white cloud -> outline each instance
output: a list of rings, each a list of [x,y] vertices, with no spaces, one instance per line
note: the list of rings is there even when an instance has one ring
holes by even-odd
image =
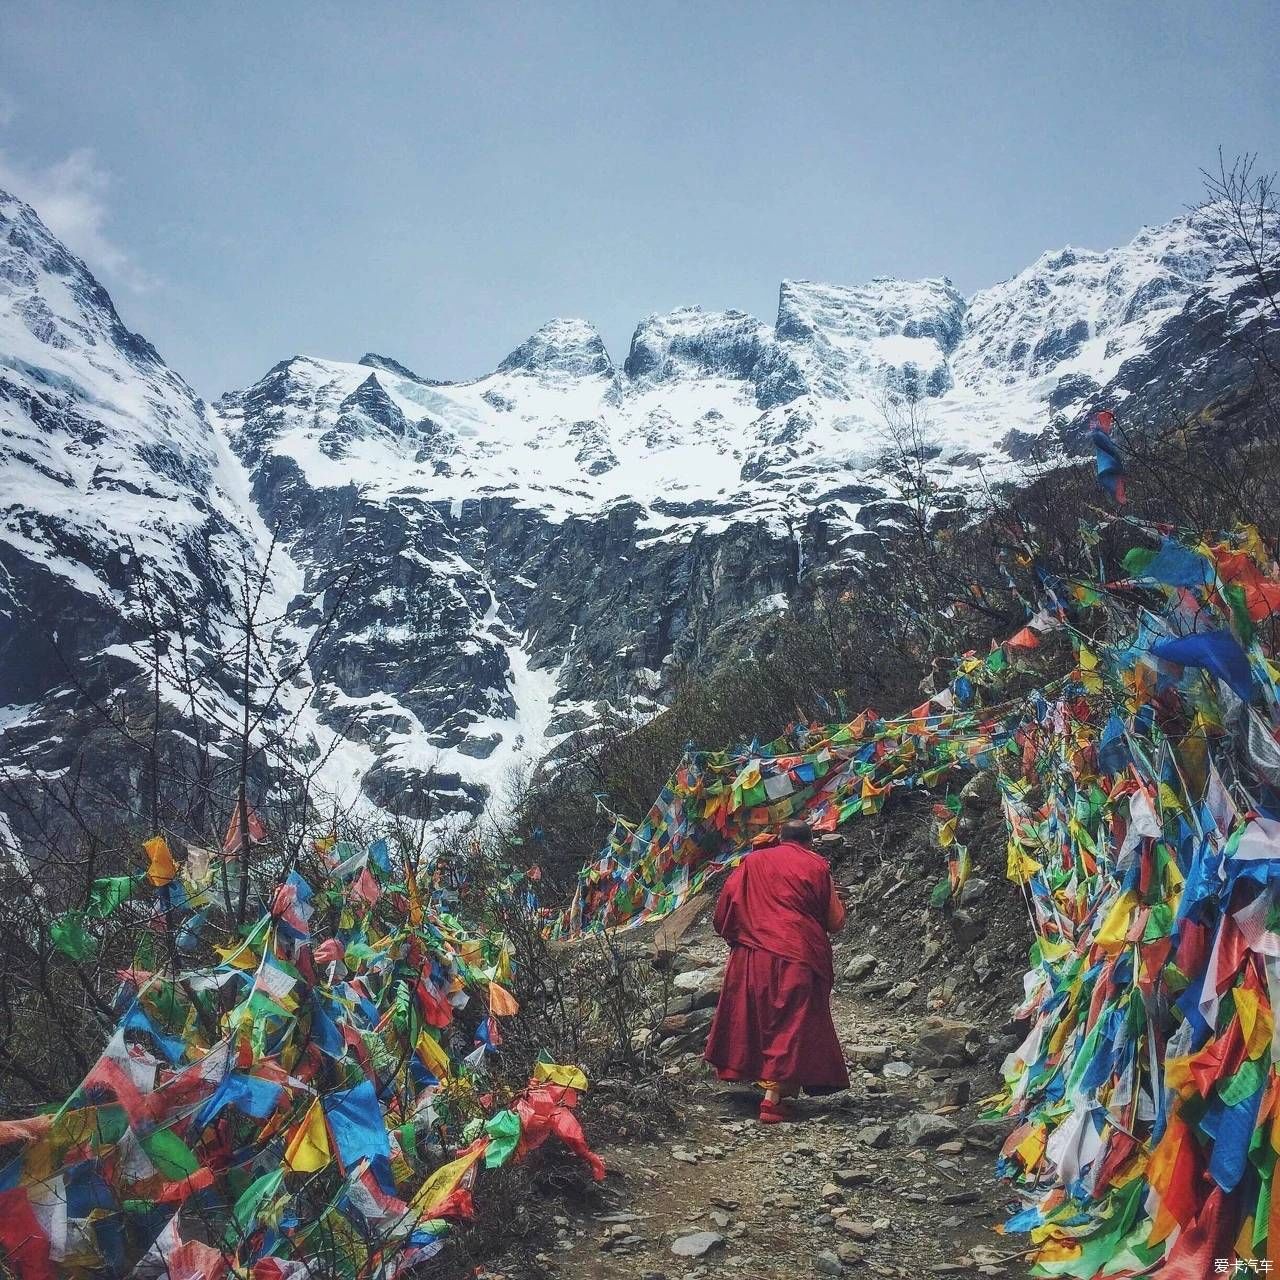
[[[134,291],[143,292],[155,286],[156,280],[138,265],[128,251],[118,244],[108,232],[109,212],[106,196],[112,178],[89,149],[77,149],[59,161],[43,168],[22,165],[0,149],[0,186],[31,204],[51,231],[96,271]],[[3,118],[5,100],[0,96],[0,122]]]

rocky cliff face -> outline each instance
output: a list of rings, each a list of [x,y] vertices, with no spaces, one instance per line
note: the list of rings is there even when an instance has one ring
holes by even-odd
[[[564,318],[543,325],[484,379],[442,383],[374,353],[354,364],[297,355],[207,410],[143,340],[125,331],[104,291],[22,204],[0,200],[0,447],[3,451],[0,608],[2,753],[65,768],[68,752],[35,745],[55,738],[67,699],[66,654],[82,666],[123,661],[121,607],[131,557],[157,567],[205,604],[205,644],[215,653],[228,614],[227,583],[237,562],[263,557],[271,529],[278,533],[273,563],[293,642],[311,656],[294,684],[310,750],[330,754],[323,783],[341,793],[410,812],[477,811],[519,765],[541,756],[606,706],[644,716],[660,704],[677,669],[711,662],[767,612],[786,608],[813,569],[857,560],[872,539],[893,533],[899,513],[885,467],[885,400],[914,398],[930,420],[937,481],[962,507],[979,476],[1009,474],[1030,447],[1056,448],[1061,428],[1103,401],[1133,415],[1199,407],[1243,374],[1229,335],[1252,322],[1247,284],[1225,267],[1223,237],[1205,220],[1180,219],[1106,253],[1065,249],[967,300],[946,280],[875,280],[859,286],[784,281],[775,323],[690,306],[642,320],[620,369],[592,325]]]

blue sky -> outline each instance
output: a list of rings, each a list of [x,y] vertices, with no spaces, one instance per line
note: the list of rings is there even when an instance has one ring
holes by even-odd
[[[1265,168],[1280,164],[1279,26],[1274,3],[1026,3],[582,2],[276,2],[199,4],[4,0],[0,8],[0,184],[27,196],[103,277],[123,314],[206,396],[246,384],[297,351],[352,360],[372,348],[434,377],[463,378],[486,372],[538,325],[559,314],[593,321],[619,363],[640,317],[686,303],[742,308],[772,320],[784,276],[854,283],[876,275],[948,275],[966,292],[1008,277],[1050,246],[1115,244],[1193,203],[1218,149],[1259,151]]]

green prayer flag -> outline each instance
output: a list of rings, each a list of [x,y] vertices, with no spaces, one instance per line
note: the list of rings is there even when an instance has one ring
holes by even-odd
[[[484,1163],[486,1168],[493,1168],[501,1166],[511,1157],[519,1143],[521,1128],[519,1117],[514,1111],[504,1110],[496,1113],[486,1121],[484,1128],[490,1140],[485,1152]]]
[[[90,889],[85,914],[93,918],[103,919],[131,896],[135,881],[132,876],[103,877],[94,881]]]
[[[200,1167],[195,1156],[182,1140],[170,1130],[161,1129],[152,1132],[141,1139],[141,1145],[159,1172],[167,1179],[176,1181],[193,1173]]]
[[[96,941],[84,930],[84,913],[77,911],[68,911],[54,918],[50,924],[50,937],[53,947],[75,961],[85,961],[96,954],[97,946]]]
[[[279,1190],[282,1184],[284,1172],[281,1167],[255,1178],[238,1198],[232,1212],[232,1219],[224,1238],[229,1245],[236,1245],[258,1228],[263,1204]]]
[[[1145,570],[1155,557],[1157,553],[1156,549],[1137,546],[1127,551],[1121,560],[1129,576],[1138,576]]]

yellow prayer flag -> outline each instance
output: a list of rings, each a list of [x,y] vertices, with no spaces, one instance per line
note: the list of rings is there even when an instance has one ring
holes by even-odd
[[[419,1036],[415,1047],[419,1056],[430,1072],[440,1080],[448,1079],[451,1074],[451,1065],[448,1055],[439,1042],[423,1030]]]
[[[533,1080],[538,1083],[549,1083],[579,1090],[586,1090],[588,1086],[587,1077],[577,1066],[547,1063],[539,1061],[534,1065]]]
[[[1025,884],[1035,875],[1041,871],[1039,863],[1025,853],[1014,841],[1009,841],[1007,847],[1007,878],[1016,883]]]
[[[411,872],[406,878],[406,894],[409,906],[409,918],[412,925],[416,926],[421,924],[423,916],[422,908],[415,876]]]
[[[293,1131],[286,1148],[285,1163],[291,1171],[309,1173],[318,1171],[330,1163],[332,1156],[324,1113],[319,1098],[315,1098],[312,1102],[304,1118]]]
[[[1047,1142],[1046,1132],[1043,1126],[1037,1126],[1015,1147],[1014,1153],[1019,1159],[1024,1169],[1033,1173],[1043,1157]]]
[[[431,1175],[411,1200],[409,1208],[417,1220],[429,1217],[434,1209],[445,1201],[462,1181],[483,1154],[487,1143],[481,1142],[453,1161],[442,1166]]]
[[[1260,999],[1258,993],[1247,987],[1239,987],[1234,990],[1233,995],[1245,1044],[1245,1056],[1251,1060],[1261,1057],[1263,1050],[1271,1046],[1273,1029],[1273,1013]]]
[[[1116,947],[1124,943],[1129,931],[1129,923],[1137,898],[1132,892],[1125,892],[1118,897],[1108,913],[1106,918],[1095,939],[1097,944],[1104,947]]]
[[[177,867],[164,835],[157,835],[144,842],[142,847],[149,859],[147,878],[154,887],[162,887],[171,883],[177,877]]]

